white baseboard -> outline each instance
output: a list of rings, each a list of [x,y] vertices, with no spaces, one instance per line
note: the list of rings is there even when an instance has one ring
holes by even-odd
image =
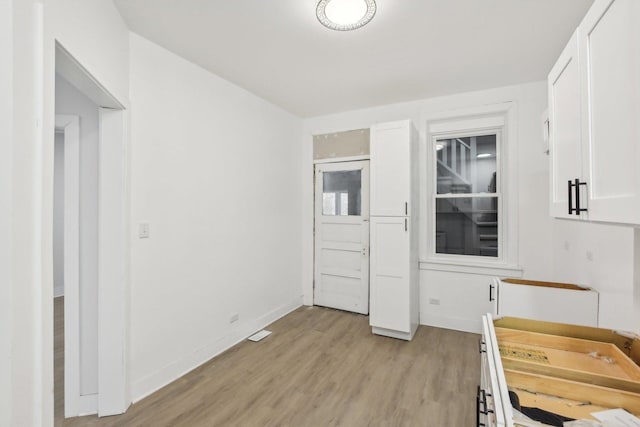
[[[430,316],[421,316],[420,319],[421,325],[437,327],[441,328],[481,334],[482,328],[481,318],[474,320],[458,318],[454,318],[435,316]]]
[[[92,415],[97,414],[98,410],[98,394],[92,394],[90,395],[80,395],[78,402],[79,406],[78,405],[79,411],[78,416]]]
[[[168,365],[156,372],[133,383],[131,393],[134,403],[139,401],[198,367],[209,360],[227,350],[268,325],[290,313],[303,305],[301,296],[258,318],[231,330],[225,335],[187,356]]]

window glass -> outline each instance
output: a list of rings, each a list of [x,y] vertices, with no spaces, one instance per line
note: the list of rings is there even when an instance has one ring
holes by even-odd
[[[498,178],[497,174],[496,143],[496,134],[488,135],[456,138],[436,139],[437,187],[437,194],[454,194],[465,193],[469,194],[488,193],[496,193]]]
[[[361,170],[346,171],[323,172],[323,215],[328,216],[357,216],[361,215]]]
[[[436,199],[436,226],[435,251],[439,254],[450,254],[498,257],[498,197],[452,198],[443,197]]]
[[[467,133],[460,136],[453,134],[434,138],[436,179],[434,203],[435,215],[435,234],[434,238],[436,254],[499,257],[500,232],[499,211],[501,193],[498,155],[499,149],[499,131],[483,133],[479,132],[475,135]]]

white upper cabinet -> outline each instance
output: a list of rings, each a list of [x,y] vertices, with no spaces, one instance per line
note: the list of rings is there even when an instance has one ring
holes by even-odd
[[[371,177],[370,216],[411,216],[411,130],[412,124],[409,120],[374,125],[371,129],[370,157]]]
[[[640,2],[636,0],[596,0],[549,75],[550,153],[551,185],[550,204],[551,214],[556,217],[577,218],[606,222],[640,224],[640,30],[637,24],[640,20]]]
[[[588,216],[589,220],[639,224],[640,218],[640,0],[597,0],[584,19],[579,29],[579,40],[581,65],[581,90],[584,100],[582,104],[582,138],[585,149],[584,164],[588,195]]]
[[[573,196],[569,182],[575,183],[575,179],[582,179],[581,119],[580,74],[578,54],[578,38],[575,32],[548,76],[549,122],[549,141],[551,177],[550,184],[551,201],[550,205],[551,215],[557,217],[571,217],[575,212],[569,210],[569,195]],[[573,199],[571,204],[575,206]]]

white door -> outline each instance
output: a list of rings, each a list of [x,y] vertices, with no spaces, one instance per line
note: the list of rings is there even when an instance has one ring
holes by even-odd
[[[548,76],[549,115],[550,139],[549,143],[551,176],[550,189],[551,194],[550,207],[550,214],[555,217],[564,218],[580,218],[575,211],[569,212],[569,192],[572,194],[571,207],[576,207],[575,190],[569,186],[569,180],[573,184],[576,178],[582,180],[581,116],[580,75],[579,67],[577,34],[575,32]],[[581,206],[586,204],[583,200]]]
[[[586,145],[585,170],[589,172],[587,179],[589,196],[588,213],[589,220],[628,223],[640,223],[640,173],[638,167],[640,160],[640,82],[640,30],[638,24],[640,17],[640,2],[636,0],[597,0],[589,11],[579,30],[580,58],[586,64],[582,68],[582,92],[587,99],[583,104],[582,137]]]
[[[372,217],[371,222],[371,260],[371,307],[370,324],[374,327],[388,329],[407,333],[411,333],[410,305],[411,301],[410,288],[410,258],[409,260],[411,218],[405,217]]]
[[[315,165],[315,247],[314,304],[365,314],[369,313],[369,161],[333,163]]]

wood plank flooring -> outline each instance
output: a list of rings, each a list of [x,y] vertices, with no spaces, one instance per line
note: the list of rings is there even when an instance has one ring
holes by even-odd
[[[259,343],[243,342],[129,408],[127,414],[99,419],[95,416],[68,419],[58,425],[73,426],[385,426],[462,427],[475,425],[475,394],[479,379],[478,335],[422,326],[411,343],[373,335],[366,316],[317,307],[303,307],[268,326],[274,333]]]
[[[57,427],[61,426],[64,418],[64,297],[54,298],[54,426]]]

